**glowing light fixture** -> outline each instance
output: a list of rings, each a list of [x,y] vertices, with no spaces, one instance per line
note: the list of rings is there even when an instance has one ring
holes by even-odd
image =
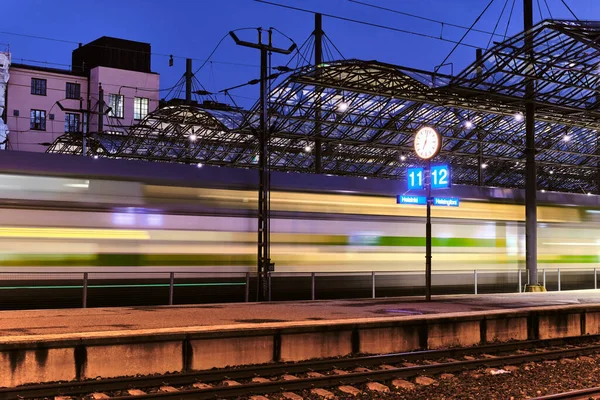
[[[306,151],[307,153],[312,151],[312,147],[310,145],[306,145],[304,149],[305,153]]]
[[[467,129],[471,129],[475,126],[474,125],[470,120],[467,120],[464,124],[465,128]]]
[[[203,164],[202,163],[198,163],[197,166],[198,168],[202,168],[203,166]]]
[[[189,140],[193,142],[197,140],[197,136],[196,134],[192,134],[189,136]]]
[[[524,116],[523,114],[519,112],[514,115],[514,119],[519,122],[523,121],[524,120]]]
[[[481,166],[482,169],[486,169],[488,166],[488,164],[486,163],[482,163]]]
[[[570,141],[571,137],[569,135],[565,135],[563,138],[563,141],[567,142]]]
[[[341,101],[337,106],[337,111],[342,113],[346,111],[349,107],[349,104],[345,101]]]
[[[405,161],[406,160],[406,156],[405,155],[401,155],[400,158],[401,161]]]

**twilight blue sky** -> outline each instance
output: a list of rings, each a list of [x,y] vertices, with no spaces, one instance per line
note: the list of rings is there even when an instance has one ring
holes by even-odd
[[[194,71],[198,68],[228,31],[241,28],[272,27],[280,30],[300,45],[307,39],[313,29],[314,15],[247,0],[122,0],[118,2],[91,0],[1,0],[0,51],[9,45],[14,62],[44,62],[53,67],[67,68],[77,42],[87,43],[101,36],[111,36],[150,43],[152,47],[152,70],[161,74],[161,88],[171,88],[184,72],[186,57],[194,58]],[[432,70],[443,61],[453,47],[454,43],[323,17],[323,29],[345,58],[375,60],[428,70]],[[278,3],[336,15],[452,40],[460,40],[464,30],[372,8],[347,0],[269,0]],[[227,36],[209,61],[196,76],[209,91],[216,91],[258,78],[259,51],[236,46],[232,39]],[[359,0],[364,2],[458,25],[471,26],[490,0]],[[495,0],[474,28],[492,32],[505,4],[508,4],[496,31],[503,34],[507,28],[508,14],[514,0]],[[554,18],[573,19],[561,0],[533,0],[535,23],[541,19],[538,4],[542,6],[542,18],[549,18],[546,2]],[[565,0],[580,19],[600,20],[600,0]],[[459,46],[450,59],[456,73],[474,60],[474,48]],[[230,92],[241,106],[250,107],[258,95],[258,86],[254,85]],[[508,35],[522,31],[522,0],[515,0],[515,4]],[[472,31],[463,42],[486,48],[491,35]],[[287,48],[290,44],[287,38],[276,33],[273,40],[276,46]],[[256,41],[256,30],[239,31],[240,38]],[[273,56],[273,66],[286,64],[289,59],[284,56]],[[168,54],[174,54],[175,66],[168,68]],[[47,40],[22,35],[35,36],[63,40]],[[218,101],[232,102],[219,95]],[[442,72],[451,73],[447,66]]]

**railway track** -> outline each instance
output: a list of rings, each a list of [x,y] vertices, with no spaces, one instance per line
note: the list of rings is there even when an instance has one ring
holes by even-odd
[[[552,360],[600,353],[600,335],[580,338],[529,341],[488,345],[469,348],[460,348],[335,359],[321,360],[297,363],[284,363],[156,376],[108,379],[27,386],[0,389],[0,400],[40,398],[51,398],[55,396],[86,397],[95,394],[94,398],[132,399],[182,399],[186,398],[203,399],[226,398],[272,393],[291,392],[315,388],[325,388],[363,384],[369,382],[384,382],[424,375],[459,372],[486,367],[490,368],[539,361]],[[577,397],[546,397],[550,399],[572,399]]]

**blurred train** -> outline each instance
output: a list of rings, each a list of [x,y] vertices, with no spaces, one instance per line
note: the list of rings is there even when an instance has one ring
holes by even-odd
[[[69,271],[72,267],[117,268],[140,271],[154,268],[191,271],[256,272],[257,208],[256,171],[191,165],[156,164],[137,161],[84,159],[68,156],[5,152],[0,159],[0,270],[35,270]],[[424,207],[396,204],[396,195],[404,192],[402,182],[343,177],[272,173],[273,189],[271,196],[271,256],[277,272],[417,271],[423,271],[425,238]],[[433,271],[489,270],[512,271],[524,267],[525,243],[523,193],[517,190],[455,187],[446,194],[461,197],[460,208],[433,207]],[[539,268],[595,268],[600,260],[600,207],[597,196],[573,195],[545,193],[540,195],[538,241]]]

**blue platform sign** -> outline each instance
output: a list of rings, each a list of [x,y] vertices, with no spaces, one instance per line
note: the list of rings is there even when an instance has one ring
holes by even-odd
[[[407,168],[407,178],[408,190],[422,190],[424,187],[424,168]]]
[[[440,206],[445,206],[458,207],[459,205],[460,199],[458,198],[444,197],[434,197],[433,200],[433,205]]]
[[[445,189],[450,187],[451,183],[450,167],[447,165],[438,165],[436,166],[432,166],[430,174],[431,176],[431,189]]]
[[[426,205],[427,203],[427,198],[424,196],[418,196],[402,195],[398,195],[397,198],[397,204],[401,204],[422,205]]]

